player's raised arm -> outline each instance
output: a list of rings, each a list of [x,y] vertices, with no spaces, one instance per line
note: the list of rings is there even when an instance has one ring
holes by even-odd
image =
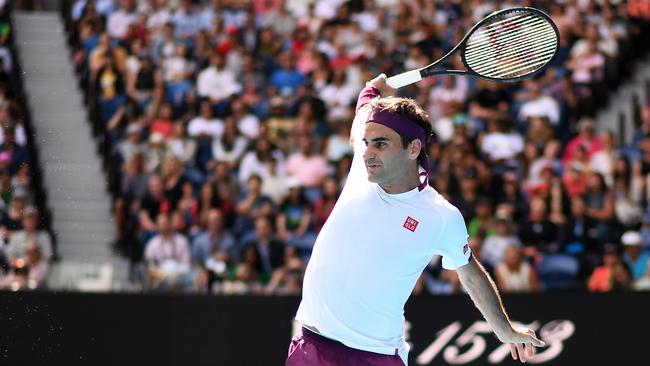
[[[394,95],[394,89],[386,84],[387,76],[383,73],[366,83],[366,87],[361,91],[357,102],[355,114],[351,129],[350,138],[350,142],[354,147],[355,136],[361,136],[368,116],[368,109],[363,107],[374,98],[381,96],[390,96]]]
[[[544,342],[536,338],[534,331],[529,329],[517,330],[513,327],[504,308],[496,287],[491,279],[479,262],[473,257],[469,263],[457,269],[457,272],[460,280],[475,304],[494,331],[501,342],[511,344],[511,354],[514,360],[519,359],[522,363],[534,355],[534,347],[544,346]]]

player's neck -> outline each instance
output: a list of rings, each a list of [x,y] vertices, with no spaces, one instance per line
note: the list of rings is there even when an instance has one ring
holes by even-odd
[[[398,175],[398,177],[395,181],[387,182],[378,185],[387,193],[390,194],[397,194],[407,192],[412,190],[420,185],[419,167],[420,166],[416,165],[403,174]]]

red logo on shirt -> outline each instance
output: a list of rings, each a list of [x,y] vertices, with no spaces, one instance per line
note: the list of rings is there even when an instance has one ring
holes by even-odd
[[[403,225],[403,227],[407,229],[412,232],[416,232],[415,231],[419,223],[418,221],[408,216],[405,221]]]

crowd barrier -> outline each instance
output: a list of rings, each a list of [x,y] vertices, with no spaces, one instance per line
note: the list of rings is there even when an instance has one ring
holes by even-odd
[[[146,365],[283,366],[290,339],[297,326],[292,320],[299,302],[296,297],[204,296],[26,292],[22,293],[0,292],[0,365]],[[535,329],[548,343],[529,364],[561,366],[588,365],[648,365],[646,332],[650,327],[650,293],[588,294],[552,294],[504,296],[504,301],[512,319]],[[407,338],[411,346],[410,365],[514,365],[519,363],[510,359],[509,348],[499,343],[466,295],[410,298],[406,308]]]

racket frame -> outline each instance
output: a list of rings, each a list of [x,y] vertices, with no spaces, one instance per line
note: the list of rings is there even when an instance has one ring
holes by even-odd
[[[474,25],[465,35],[461,41],[441,58],[434,62],[424,67],[393,76],[387,79],[387,84],[394,88],[399,88],[429,77],[437,75],[469,75],[478,77],[488,81],[515,82],[534,76],[544,70],[556,57],[559,49],[559,31],[557,27],[550,17],[544,12],[538,9],[530,7],[515,7],[497,11],[492,13]],[[532,12],[545,19],[551,26],[555,34],[557,47],[556,46],[553,54],[546,63],[533,72],[521,76],[506,78],[496,78],[482,75],[474,71],[467,63],[465,56],[465,46],[470,37],[474,34],[476,30],[494,18],[508,13],[521,11]],[[452,70],[436,69],[437,66],[446,60],[460,48],[461,54],[461,61],[467,70]]]

